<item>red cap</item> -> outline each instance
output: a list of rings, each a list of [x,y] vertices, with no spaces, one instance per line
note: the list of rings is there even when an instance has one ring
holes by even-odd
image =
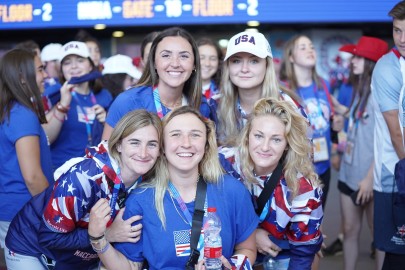
[[[214,207],[208,207],[207,210],[207,212],[216,212],[216,208]]]
[[[360,56],[376,62],[385,54],[387,53],[389,48],[388,43],[383,40],[374,37],[362,36],[358,41],[357,45],[350,44],[342,46],[339,50],[340,51],[348,52],[354,55]]]
[[[339,51],[345,52],[349,53],[354,54],[354,53],[356,46],[357,45],[351,44],[346,44],[339,48]]]

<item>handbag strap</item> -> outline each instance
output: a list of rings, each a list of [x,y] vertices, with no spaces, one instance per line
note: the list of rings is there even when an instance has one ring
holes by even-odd
[[[198,243],[200,236],[203,223],[203,217],[205,212],[204,210],[204,206],[206,195],[207,185],[204,179],[200,176],[197,186],[194,214],[193,213],[190,241],[190,250],[191,250],[189,259],[186,265],[186,270],[188,265],[194,269],[195,264],[197,264],[200,253],[197,248]]]
[[[262,212],[265,205],[269,199],[275,188],[281,176],[283,167],[283,163],[281,159],[276,168],[273,172],[269,180],[266,182],[264,187],[260,195],[257,199],[257,206],[256,213],[259,217],[260,216]]]

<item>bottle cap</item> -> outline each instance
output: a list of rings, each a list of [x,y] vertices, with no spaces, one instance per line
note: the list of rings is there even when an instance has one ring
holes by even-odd
[[[208,207],[207,211],[210,212],[216,212],[216,208],[214,207]]]

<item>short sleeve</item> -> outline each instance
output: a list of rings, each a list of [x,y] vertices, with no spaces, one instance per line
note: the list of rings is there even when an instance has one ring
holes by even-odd
[[[6,135],[10,141],[14,143],[19,139],[26,136],[40,136],[41,126],[37,116],[29,109],[17,103],[12,109],[10,113],[10,119],[7,124],[9,128],[5,129]]]
[[[389,53],[381,58],[377,63],[375,67],[373,72],[371,85],[372,93],[382,113],[383,112],[394,110],[398,110],[398,104],[399,96],[402,85],[402,75],[400,71],[399,61],[393,53]]]
[[[142,246],[143,248],[143,237],[141,236],[139,241],[135,243],[124,242],[115,244],[114,247],[125,256],[128,260],[135,262],[143,262],[144,259],[142,255],[143,253]],[[123,215],[123,219],[126,220],[131,217],[135,215],[143,215],[143,211],[141,206],[137,199],[136,193],[140,189],[135,189],[137,190],[132,191],[128,198],[126,202],[126,206],[125,211]],[[143,222],[139,221],[132,224],[132,226],[138,224]]]
[[[145,98],[145,92],[149,92],[144,88],[134,88],[127,90],[118,95],[109,108],[107,116],[106,121],[111,127],[115,127],[119,120],[127,113],[133,110],[140,109],[147,109],[142,104]]]

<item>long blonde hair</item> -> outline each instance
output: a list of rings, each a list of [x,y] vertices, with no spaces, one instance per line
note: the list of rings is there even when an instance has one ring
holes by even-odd
[[[230,79],[229,63],[229,59],[224,63],[223,68],[220,89],[221,97],[218,106],[218,119],[219,123],[218,130],[218,140],[221,145],[232,145],[235,141],[240,131],[243,127],[239,127],[238,124],[239,113],[236,106],[239,96],[238,91],[238,87],[232,83]],[[280,97],[279,91],[281,88],[278,81],[272,58],[266,56],[266,70],[263,82],[262,83],[261,98],[272,97]]]
[[[259,117],[266,116],[273,116],[278,118],[285,126],[285,136],[287,140],[287,148],[284,156],[283,169],[284,176],[288,186],[293,191],[293,198],[297,193],[299,188],[297,179],[297,175],[301,174],[312,182],[311,183],[315,186],[321,185],[317,175],[314,170],[313,164],[310,158],[311,147],[306,135],[308,126],[305,118],[294,109],[288,101],[281,101],[274,98],[265,98],[256,102],[252,114],[242,132],[240,146],[241,169],[247,183],[257,183],[254,173],[254,164],[249,152],[249,134],[251,131],[253,120]]]
[[[219,161],[217,147],[214,125],[212,121],[203,117],[199,111],[189,106],[183,106],[175,109],[165,116],[163,120],[163,130],[174,117],[186,114],[193,114],[206,126],[206,135],[207,141],[205,147],[205,152],[203,157],[199,164],[199,172],[206,182],[216,184],[222,179],[223,173],[222,167]],[[157,161],[156,176],[150,182],[143,185],[146,187],[151,187],[155,188],[154,202],[160,220],[164,228],[166,228],[166,220],[163,202],[166,191],[167,190],[170,177],[168,169],[168,162],[165,156],[163,156]]]

